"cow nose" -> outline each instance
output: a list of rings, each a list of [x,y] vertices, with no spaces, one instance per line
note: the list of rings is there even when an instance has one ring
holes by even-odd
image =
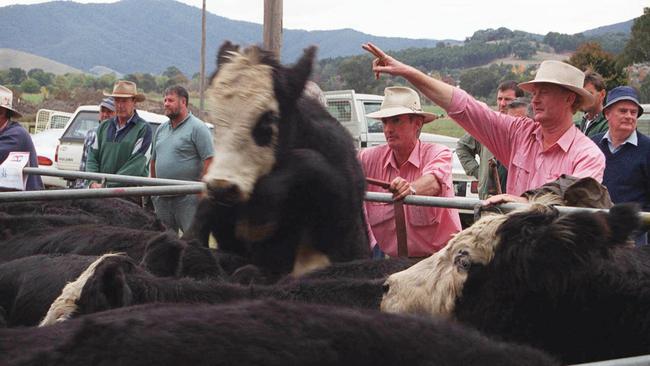
[[[207,188],[209,196],[219,203],[227,205],[233,205],[243,200],[243,196],[242,192],[237,185],[225,180],[212,180],[207,183]]]
[[[384,295],[388,293],[390,289],[390,285],[386,282],[387,283],[384,283],[382,287],[383,291],[383,293]]]

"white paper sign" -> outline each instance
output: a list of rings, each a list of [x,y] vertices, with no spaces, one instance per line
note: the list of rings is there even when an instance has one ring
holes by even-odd
[[[19,190],[24,191],[26,188],[27,176],[23,173],[23,169],[29,162],[29,152],[10,152],[5,161],[0,164],[0,188]]]

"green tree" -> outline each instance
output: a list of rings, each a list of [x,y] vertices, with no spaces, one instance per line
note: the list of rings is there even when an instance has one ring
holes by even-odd
[[[641,103],[650,103],[650,77],[646,77],[644,81],[642,83],[639,89],[640,95],[640,99]]]
[[[31,78],[27,78],[20,83],[20,86],[24,93],[38,93],[40,89],[40,85],[38,81],[35,79]]]
[[[536,53],[536,49],[534,45],[529,41],[521,39],[512,42],[511,45],[512,49],[515,56],[520,59],[530,59]]]
[[[46,72],[39,68],[35,68],[28,71],[27,74],[28,77],[37,80],[40,86],[47,86],[51,84],[54,78],[54,74]]]
[[[20,84],[27,78],[27,74],[26,73],[23,69],[19,68],[10,68],[8,71],[7,80],[9,84],[19,85]]]
[[[650,7],[645,7],[643,15],[636,19],[634,21],[631,32],[631,36],[624,49],[621,60],[624,65],[628,65],[633,63],[650,61]]]
[[[600,44],[593,42],[586,42],[579,47],[569,60],[569,63],[584,71],[591,69],[602,75],[606,82],[607,90],[617,86],[627,84],[627,75],[624,69],[616,61],[615,57],[610,53],[603,50]]]

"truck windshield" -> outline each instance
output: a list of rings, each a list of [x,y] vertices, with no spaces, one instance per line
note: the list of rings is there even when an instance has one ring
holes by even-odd
[[[87,133],[90,129],[94,128],[99,125],[98,119],[99,113],[91,111],[79,112],[73,121],[72,121],[67,129],[61,138],[61,141],[76,141],[83,142]]]
[[[379,133],[383,132],[383,126],[381,121],[376,119],[365,117],[365,115],[379,110],[381,106],[381,102],[365,102],[364,105],[365,112],[363,117],[366,118],[366,122],[368,127],[368,133]]]

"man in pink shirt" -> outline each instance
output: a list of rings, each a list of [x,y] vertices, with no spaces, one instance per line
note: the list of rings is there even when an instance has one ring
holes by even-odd
[[[428,76],[415,68],[397,61],[369,42],[362,47],[377,57],[373,62],[373,70],[377,76],[381,73],[404,77],[431,100],[440,106],[469,133],[493,152],[496,158],[508,167],[507,195],[499,195],[488,198],[486,204],[513,201],[525,201],[520,195],[527,190],[535,188],[557,179],[562,173],[579,177],[592,177],[598,181],[602,180],[605,163],[604,157],[595,144],[575,128],[571,118],[579,107],[593,103],[593,96],[583,88],[584,73],[573,66],[557,61],[543,61],[533,81],[519,84],[522,89],[532,93],[533,118],[508,116],[494,111],[459,89]]]
[[[411,194],[450,197],[454,196],[451,171],[452,153],[449,148],[436,144],[422,143],[418,137],[423,124],[434,120],[436,115],[421,110],[419,95],[412,89],[404,87],[390,87],[385,89],[385,98],[379,111],[367,115],[367,117],[381,119],[387,144],[363,150],[358,154],[367,177],[390,182],[389,190],[393,195],[393,200],[400,200]],[[452,235],[460,231],[461,226],[457,210],[422,206],[404,205],[408,254],[409,257],[421,257],[430,255],[443,247]],[[374,253],[382,252],[392,256],[397,256],[397,243],[394,204],[366,202],[365,207],[370,228],[371,243]],[[381,192],[385,190],[376,186],[369,186],[368,190]]]

